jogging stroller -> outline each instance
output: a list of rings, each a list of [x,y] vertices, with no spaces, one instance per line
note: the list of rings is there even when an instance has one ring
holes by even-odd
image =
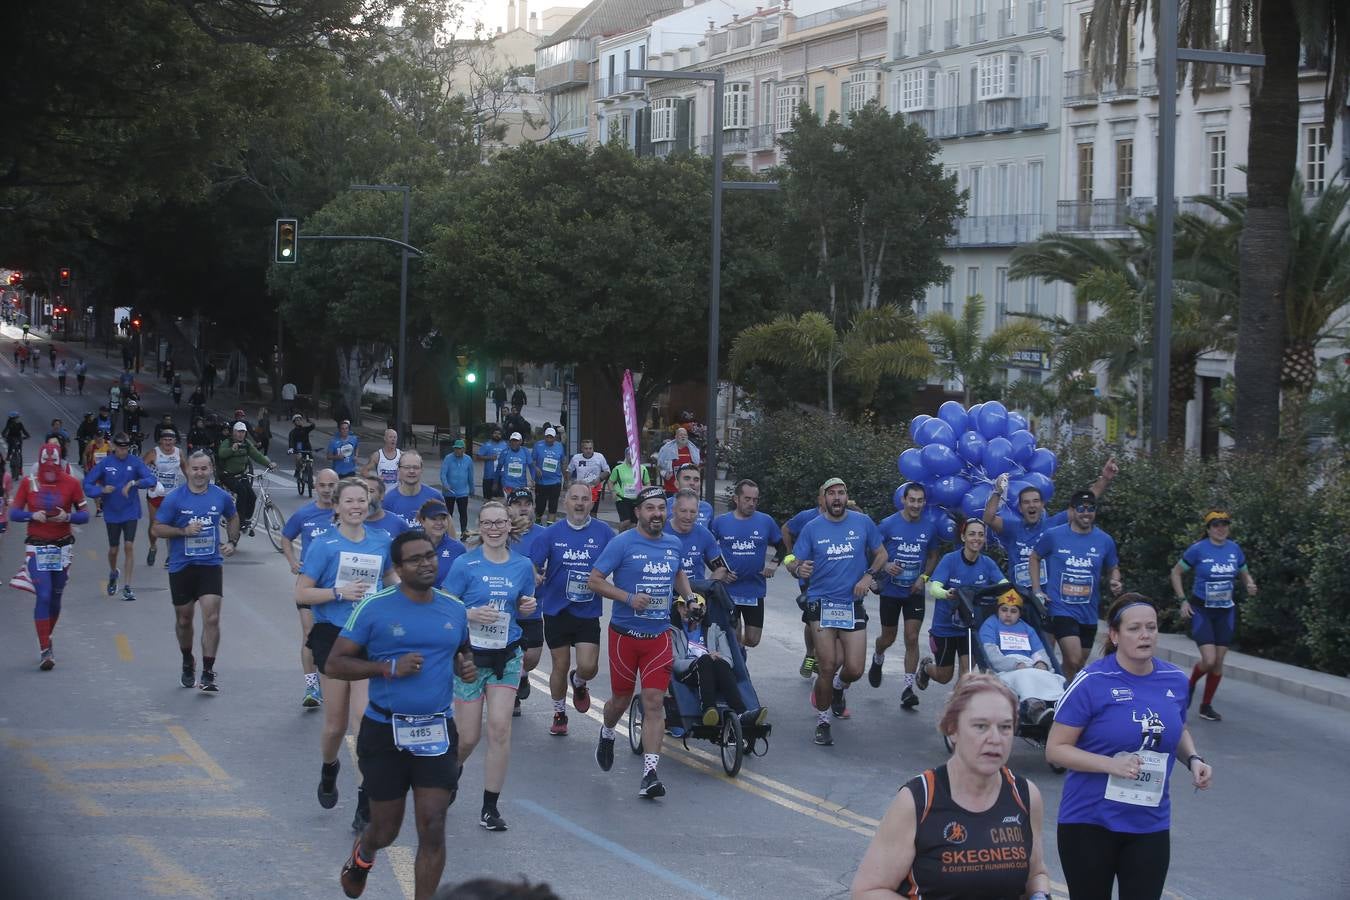
[[[672,677],[665,701],[667,727],[676,723],[684,729],[681,738],[686,749],[690,738],[706,740],[717,746],[724,771],[731,777],[737,776],[746,754],[760,756],[767,754],[771,724],[747,725],[722,699],[718,700],[719,720],[717,725],[707,726],[702,723],[703,710],[700,699],[692,687]],[[725,632],[730,650],[732,670],[743,701],[751,711],[761,706],[749,676],[744,655],[731,622],[733,602],[720,582],[698,580],[691,583],[692,589],[705,597],[707,610],[704,622],[717,625]],[[630,705],[628,728],[630,748],[635,755],[642,752],[643,711],[640,694],[635,694]]]

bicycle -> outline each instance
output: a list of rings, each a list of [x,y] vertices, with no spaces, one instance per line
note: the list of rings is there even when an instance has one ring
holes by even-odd
[[[313,451],[303,451],[289,450],[288,454],[298,456],[296,468],[294,476],[298,494],[303,497],[308,492],[308,497],[313,497],[314,482]]]
[[[8,446],[8,459],[12,478],[16,481],[21,478],[23,467],[23,458],[22,443],[10,443]]]
[[[277,553],[282,551],[284,519],[279,509],[272,500],[266,486],[266,472],[248,474],[254,489],[256,499],[253,518],[247,525],[248,534],[253,537],[259,516],[261,513],[262,524],[269,539]]]

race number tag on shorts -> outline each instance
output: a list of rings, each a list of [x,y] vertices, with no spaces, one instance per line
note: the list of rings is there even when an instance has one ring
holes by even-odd
[[[1205,606],[1221,608],[1231,606],[1233,602],[1233,582],[1225,581],[1208,581],[1204,583],[1205,593]]]
[[[853,601],[849,600],[840,601],[821,597],[820,627],[827,628],[851,630],[855,624],[855,613]]]
[[[34,550],[37,572],[48,572],[61,571],[64,567],[64,559],[63,548],[59,546],[36,546]]]
[[[555,457],[547,456],[542,460],[541,467],[542,471],[546,473],[556,473],[558,470],[558,461]]]
[[[740,606],[753,607],[759,605],[761,598],[732,597],[735,606]]]
[[[184,539],[184,554],[188,557],[204,557],[213,556],[217,551],[218,540],[215,524],[203,524],[200,531],[194,535],[187,535]]]
[[[1029,635],[1019,632],[999,631],[999,649],[1004,652],[1017,651],[1031,652]]]
[[[523,476],[524,472],[524,467],[523,462],[518,459],[513,459],[507,462],[506,469],[507,475],[512,478],[519,478]]]
[[[415,715],[394,713],[391,718],[393,726],[395,746],[416,756],[436,757],[444,755],[449,749],[448,733],[445,714]]]
[[[589,573],[570,569],[567,572],[565,591],[566,600],[571,603],[588,603],[594,599],[594,592],[588,587]]]
[[[469,625],[470,638],[472,646],[478,649],[487,650],[503,649],[507,646],[511,614],[508,610],[488,606],[479,608],[487,608],[495,614],[494,620],[487,623],[481,623],[470,620]]]
[[[1138,806],[1158,807],[1161,801],[1166,780],[1167,767],[1167,755],[1154,751],[1138,751],[1134,755],[1138,756],[1141,762],[1139,773],[1135,779],[1109,776],[1105,793],[1105,799]]]
[[[1073,604],[1084,604],[1090,602],[1094,584],[1093,575],[1073,572],[1064,572],[1061,577],[1060,592],[1062,602]]]
[[[641,618],[657,620],[668,620],[670,616],[670,600],[668,583],[663,582],[656,584],[650,584],[638,583],[635,593],[646,593],[650,598],[649,604],[642,611],[637,611],[637,615]]]
[[[382,573],[382,557],[378,555],[346,551],[339,553],[339,562],[336,580],[338,586],[360,583],[370,584],[369,589],[359,598],[344,596],[344,599],[351,600],[364,599],[377,591]]]

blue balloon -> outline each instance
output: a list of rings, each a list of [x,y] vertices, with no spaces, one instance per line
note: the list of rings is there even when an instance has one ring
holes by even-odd
[[[1009,471],[1015,466],[1011,455],[1013,450],[1011,442],[1006,437],[995,437],[987,442],[984,457],[984,468],[987,475],[992,478]]]
[[[983,465],[986,442],[975,430],[968,430],[961,434],[958,440],[956,449],[962,458],[972,467],[979,467]]]
[[[961,459],[953,449],[944,443],[930,443],[921,450],[921,459],[924,469],[934,478],[940,478],[957,474],[961,469],[963,464]]]
[[[1033,452],[1031,460],[1027,465],[1028,470],[1052,478],[1057,467],[1057,459],[1055,453],[1047,448],[1038,448]]]
[[[926,414],[918,414],[912,418],[909,427],[909,433],[912,439],[921,425],[925,422],[929,421],[932,417]]]
[[[1007,429],[1009,435],[1018,430],[1029,430],[1029,425],[1027,419],[1020,413],[1013,411],[1008,411],[1008,422]]]
[[[1012,446],[1012,457],[1020,466],[1026,466],[1032,459],[1035,449],[1035,437],[1028,431],[1024,429],[1010,432],[1008,438]]]
[[[1022,476],[1018,476],[1014,479],[1010,480],[1008,491],[1007,499],[1014,508],[1018,506],[1020,494],[1025,489],[1031,486]]]
[[[936,481],[933,487],[933,499],[941,506],[949,508],[958,505],[970,487],[970,481],[960,476],[947,476]]]
[[[1054,495],[1054,483],[1050,478],[1039,472],[1031,471],[1022,476],[1021,480],[1027,486],[1037,489],[1040,493],[1043,501],[1048,503]]]
[[[905,450],[900,454],[897,462],[900,473],[910,481],[922,481],[930,476],[923,464],[920,449],[912,447]]]
[[[938,535],[943,540],[949,542],[954,541],[956,534],[956,529],[955,522],[950,516],[943,514],[934,519]]]
[[[903,493],[906,485],[902,485],[896,489],[893,495],[893,505],[897,512],[903,510]]]
[[[1006,409],[1000,401],[989,401],[983,404],[978,417],[978,428],[982,435],[988,440],[1006,435],[1008,422]]]
[[[985,483],[974,486],[967,492],[962,502],[962,510],[968,518],[978,518],[982,516],[989,497],[992,492],[992,485]]]
[[[921,424],[913,436],[916,444],[923,445],[939,444],[951,448],[955,448],[956,436],[950,425],[939,419],[930,419]]]
[[[968,419],[968,428],[972,430],[978,430],[978,419],[980,411],[984,408],[984,403],[976,403],[971,405],[967,411]]]
[[[955,434],[959,435],[966,431],[969,426],[968,415],[961,403],[953,400],[948,400],[939,407],[938,417],[949,425]]]

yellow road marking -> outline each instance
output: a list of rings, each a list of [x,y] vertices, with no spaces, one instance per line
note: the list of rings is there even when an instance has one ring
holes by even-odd
[[[99,554],[96,550],[88,549],[84,552],[87,558],[92,561],[97,561],[99,558]]]
[[[192,759],[185,754],[172,753],[155,756],[147,756],[116,760],[106,760],[75,762],[64,764],[60,767],[68,771],[89,770],[114,770],[140,768],[171,764],[192,764]]]
[[[163,896],[190,897],[209,900],[213,895],[200,881],[161,851],[147,838],[135,835],[123,835],[118,839],[125,845],[136,851],[146,862],[154,874],[146,877],[147,885],[152,893]]]
[[[259,807],[230,807],[201,806],[190,809],[136,809],[135,817],[187,818],[185,819],[212,818],[261,820],[272,818],[268,811]],[[219,844],[220,838],[210,838],[213,844]]]
[[[229,788],[228,782],[207,778],[182,778],[174,779],[81,783],[80,787],[91,792],[116,793],[120,794],[141,792],[148,793],[156,793],[186,790],[209,789],[215,790]]]
[[[40,773],[46,780],[50,788],[59,793],[70,797],[81,814],[90,817],[102,817],[108,815],[108,811],[96,801],[82,793],[83,786],[74,784],[43,759],[25,750],[20,750],[20,756],[24,763]],[[21,745],[13,739],[6,740],[13,748]]]
[[[50,748],[73,745],[91,745],[107,743],[147,744],[160,742],[164,738],[159,735],[95,734],[73,734],[33,738],[19,738],[6,735],[5,740],[9,745],[18,748]]]
[[[391,869],[405,900],[415,900],[415,857],[413,849],[402,846],[392,846],[386,849],[386,853]]]
[[[122,662],[129,662],[133,661],[134,657],[129,641],[126,635],[120,633],[115,635],[115,641],[119,658]]]
[[[171,725],[166,727],[188,756],[213,779],[220,781],[226,781],[230,778],[225,771],[181,726]]]

